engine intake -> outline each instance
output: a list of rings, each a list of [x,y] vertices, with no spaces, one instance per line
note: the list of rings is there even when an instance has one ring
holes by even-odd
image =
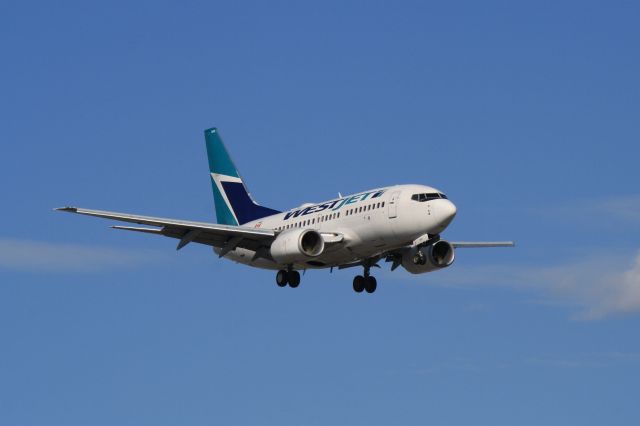
[[[448,241],[441,240],[429,246],[420,248],[413,247],[404,253],[402,259],[402,266],[408,271],[415,274],[422,273],[450,266],[455,261],[455,251],[452,245]]]
[[[322,254],[324,250],[324,240],[319,232],[311,229],[295,229],[281,232],[276,238],[271,245],[270,251],[271,255],[276,262],[284,265],[296,262],[307,261],[308,258],[313,258]]]

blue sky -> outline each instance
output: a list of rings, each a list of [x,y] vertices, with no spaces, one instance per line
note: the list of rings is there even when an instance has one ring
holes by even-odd
[[[458,2],[121,2],[7,2],[0,4],[0,80],[2,229],[0,243],[0,424],[41,425],[367,424],[638,424],[637,380],[640,375],[640,205],[638,155],[640,6],[632,2]],[[265,205],[280,209],[394,183],[424,183],[443,189],[458,206],[458,215],[443,237],[455,240],[516,239],[517,250],[461,250],[451,269],[415,277],[403,271],[378,271],[379,290],[371,297],[351,291],[352,271],[306,273],[298,290],[277,288],[272,272],[244,268],[215,258],[207,247],[191,245],[176,254],[175,241],[109,230],[109,222],[51,212],[53,207],[68,205],[210,221],[214,218],[202,129],[217,125],[254,196]]]

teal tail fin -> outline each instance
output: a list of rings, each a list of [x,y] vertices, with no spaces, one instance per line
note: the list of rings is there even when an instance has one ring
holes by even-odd
[[[240,225],[268,216],[279,213],[279,211],[261,206],[253,200],[229,155],[216,128],[205,129],[205,138],[217,219],[219,224]]]

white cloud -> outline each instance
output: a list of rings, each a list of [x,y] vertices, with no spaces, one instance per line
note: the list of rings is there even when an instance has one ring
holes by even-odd
[[[49,271],[70,272],[87,272],[116,267],[128,267],[138,264],[155,260],[159,257],[157,253],[149,251],[118,250],[104,247],[70,244],[55,243],[16,239],[8,239],[0,238],[0,269],[8,269],[37,272]]]
[[[640,252],[630,259],[623,256],[593,256],[586,260],[552,267],[508,266],[489,266],[467,267],[454,264],[450,270],[440,272],[440,276],[434,281],[441,285],[455,287],[465,287],[481,285],[500,286],[531,291],[539,291],[552,300],[545,300],[545,304],[556,303],[578,306],[579,310],[574,317],[578,319],[598,319],[613,314],[640,312]]]
[[[542,285],[548,290],[549,294],[561,300],[577,304],[582,307],[575,318],[582,319],[599,319],[611,314],[636,312],[640,310],[640,252],[632,260],[607,256],[593,257],[588,260],[555,267],[530,271],[531,274],[538,274],[539,279],[532,275],[529,279],[532,284]]]
[[[640,224],[640,196],[621,196],[605,199],[603,203],[591,201],[591,204],[597,206],[596,208],[605,214],[609,214],[625,221]]]
[[[562,368],[603,368],[628,364],[637,364],[640,360],[640,354],[635,352],[600,352],[598,353],[579,353],[550,356],[532,356],[525,359],[523,363],[533,365],[539,365]]]
[[[622,225],[626,227],[640,225],[640,195],[623,195],[625,196],[604,197],[585,200],[577,200],[571,201],[565,204],[554,204],[541,208],[537,207],[532,210],[537,214],[541,214],[554,220],[560,220],[576,224],[592,226],[595,221],[602,226],[610,227],[614,227]]]

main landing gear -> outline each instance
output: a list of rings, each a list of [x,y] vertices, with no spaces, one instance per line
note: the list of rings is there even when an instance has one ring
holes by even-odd
[[[365,266],[364,276],[358,275],[354,278],[353,283],[353,288],[355,292],[360,293],[364,291],[368,293],[374,293],[377,287],[377,280],[372,276],[370,274],[369,268]]]
[[[288,283],[290,287],[295,288],[300,284],[300,276],[299,272],[291,269],[287,270],[278,270],[276,277],[276,282],[279,287],[285,287]]]

